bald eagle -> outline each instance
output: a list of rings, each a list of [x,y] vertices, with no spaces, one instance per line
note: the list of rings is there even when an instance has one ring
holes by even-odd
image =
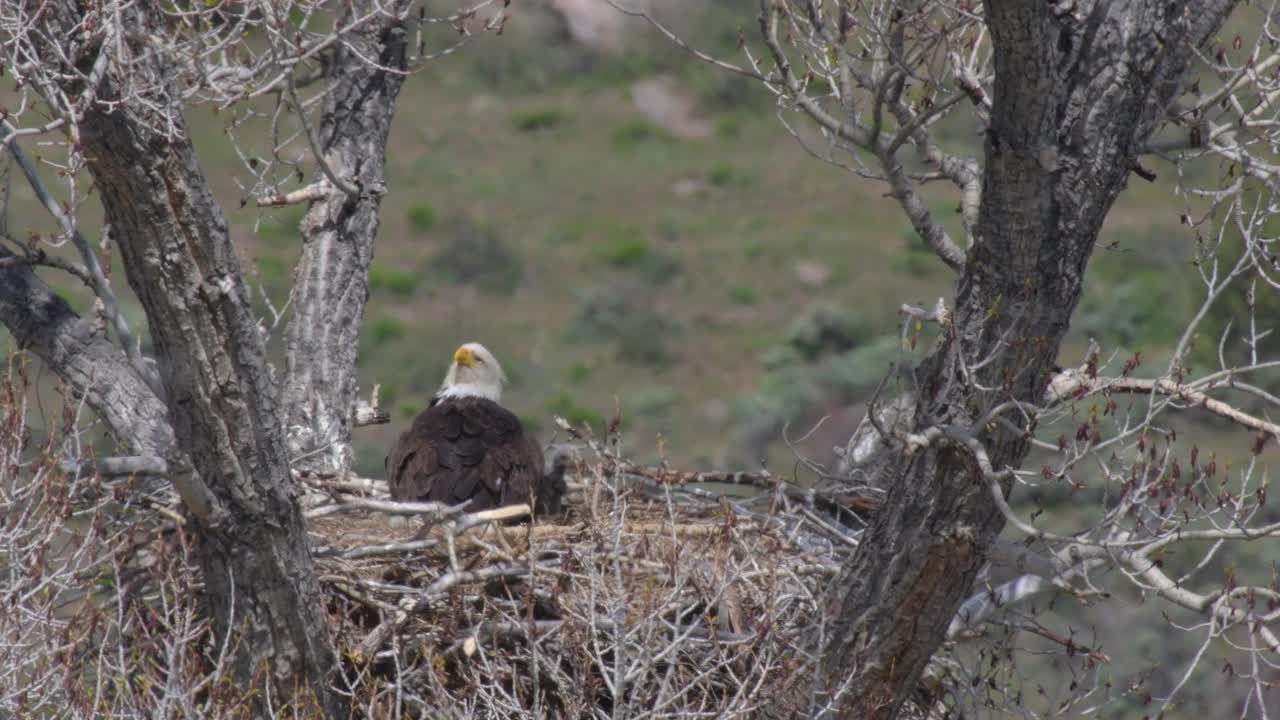
[[[467,511],[477,511],[518,503],[529,503],[536,515],[558,513],[564,488],[563,463],[557,463],[551,475],[544,472],[544,456],[535,438],[525,432],[517,416],[499,404],[505,375],[491,352],[478,343],[467,343],[458,348],[441,386],[427,409],[419,414],[397,440],[386,460],[391,499],[399,501],[431,501],[454,505],[470,500]]]

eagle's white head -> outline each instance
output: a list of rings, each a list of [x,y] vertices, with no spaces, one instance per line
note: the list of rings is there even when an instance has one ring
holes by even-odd
[[[480,397],[499,402],[503,383],[507,380],[503,370],[490,351],[479,343],[472,342],[463,345],[456,350],[437,397],[442,399],[447,398]]]

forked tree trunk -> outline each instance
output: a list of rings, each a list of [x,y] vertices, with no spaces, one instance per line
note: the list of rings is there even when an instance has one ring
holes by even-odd
[[[318,127],[318,141],[322,156],[331,169],[356,192],[351,196],[334,187],[326,199],[313,201],[302,223],[303,251],[297,270],[287,348],[289,364],[283,399],[288,412],[289,444],[293,456],[303,458],[297,469],[343,475],[349,468],[352,455],[351,414],[356,395],[356,368],[359,333],[369,292],[368,275],[385,187],[384,176],[385,156],[393,114],[406,69],[406,29],[389,17],[344,35],[336,48],[325,82],[331,87],[326,96]],[[369,1],[351,3],[339,24],[348,24],[352,15],[367,15]],[[393,3],[381,1],[385,11],[401,15],[410,3],[406,0]],[[315,180],[328,183],[319,169]]]
[[[1066,2],[987,0],[985,7],[995,55],[995,85],[977,237],[960,278],[953,317],[935,350],[918,371],[922,381],[913,429],[950,428],[951,434],[913,452],[885,453],[891,488],[854,557],[833,586],[828,605],[833,621],[823,648],[818,695],[835,717],[894,718],[911,694],[1005,521],[972,451],[954,438],[973,432],[996,470],[1020,465],[1029,448],[1022,434],[999,426],[969,429],[991,409],[1009,400],[1037,403],[1082,290],[1084,271],[1107,212],[1126,183],[1144,143],[1185,85],[1194,51],[1217,31],[1234,3],[1229,1],[1105,0]]]
[[[313,692],[329,716],[345,715],[345,701],[329,688],[337,665],[290,468],[276,389],[267,371],[264,339],[259,333],[224,217],[210,192],[187,133],[181,103],[163,52],[145,47],[128,70],[131,90],[147,103],[92,104],[79,122],[83,152],[119,246],[128,281],[146,312],[175,436],[213,498],[211,508],[190,508],[209,612],[219,637],[235,634],[237,675],[246,680],[261,672],[277,701],[293,698],[298,690]],[[62,0],[43,4],[39,32],[46,62],[56,67],[64,56],[94,62],[98,38],[83,31],[83,3]],[[163,35],[153,4],[141,3],[121,11],[121,32],[131,40]],[[108,69],[95,92],[100,101],[120,100],[120,78]],[[63,87],[69,97],[79,97],[85,88]]]

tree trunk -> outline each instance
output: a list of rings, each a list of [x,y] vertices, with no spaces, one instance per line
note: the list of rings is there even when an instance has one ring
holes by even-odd
[[[119,245],[128,280],[146,312],[175,436],[209,490],[216,506],[192,519],[208,606],[218,637],[235,636],[235,669],[245,682],[262,672],[277,703],[296,698],[299,691],[314,693],[329,716],[345,715],[344,700],[330,688],[337,664],[290,471],[276,389],[267,371],[264,341],[252,312],[226,222],[206,183],[187,133],[180,100],[163,47],[147,45],[127,68],[110,67],[94,90],[99,101],[84,109],[78,125],[83,153]],[[84,20],[82,3],[64,0],[44,5],[40,20],[45,63],[57,68],[65,58],[76,58],[84,73],[97,55],[101,36]],[[122,33],[131,40],[163,35],[155,4],[143,3],[119,10]],[[80,97],[84,87],[61,87],[69,97]]]
[[[994,105],[986,141],[982,199],[976,241],[964,265],[953,315],[937,347],[918,371],[921,384],[913,425],[919,443],[886,454],[891,487],[856,555],[832,588],[818,684],[818,700],[840,717],[893,718],[908,699],[1005,522],[993,495],[992,477],[984,473],[969,440],[977,439],[995,471],[1020,465],[1029,447],[1023,435],[998,425],[974,427],[991,409],[1011,400],[1038,403],[1082,288],[1084,270],[1107,212],[1127,181],[1143,143],[1185,85],[1193,47],[1202,47],[1224,22],[1233,2],[1098,1],[1063,4],[988,0],[985,13],[995,52]]]
[[[313,201],[302,223],[304,249],[297,269],[293,300],[294,315],[288,329],[288,373],[283,400],[288,411],[289,444],[292,456],[303,458],[298,469],[343,475],[351,464],[351,414],[356,395],[356,369],[358,337],[369,292],[368,275],[385,187],[384,174],[386,148],[396,100],[405,76],[382,69],[406,70],[406,31],[401,22],[390,18],[345,34],[336,49],[323,82],[329,86],[319,124],[318,142],[324,163],[356,192],[350,195],[331,185],[326,199]],[[362,16],[368,12],[367,1],[349,5],[339,25],[349,24],[352,13]],[[404,0],[385,9],[399,17],[411,3]],[[328,182],[319,170],[316,181]],[[371,66],[365,59],[375,59],[379,67]]]

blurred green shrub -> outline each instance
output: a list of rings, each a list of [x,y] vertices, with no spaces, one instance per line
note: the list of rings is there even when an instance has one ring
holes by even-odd
[[[283,256],[274,254],[262,254],[256,261],[259,280],[268,291],[277,290],[287,287],[290,281],[288,264]]]
[[[807,409],[821,397],[821,389],[813,378],[811,370],[803,365],[787,365],[764,374],[754,389],[735,398],[731,404],[731,411],[738,419],[739,431],[758,442],[775,439],[777,432],[788,422],[802,416]]]
[[[891,369],[891,365],[901,360],[903,355],[901,338],[896,335],[887,335],[872,339],[847,351],[827,358],[816,370],[816,381],[824,389],[826,397],[848,402],[855,400],[861,395],[872,392]]]
[[[370,265],[369,274],[369,286],[372,291],[385,290],[399,296],[411,296],[415,291],[422,276],[417,272],[395,268],[376,261]]]
[[[665,415],[675,406],[676,398],[676,391],[668,385],[651,385],[638,388],[629,396],[624,406],[638,416],[653,418]]]
[[[662,128],[644,119],[636,119],[627,122],[615,129],[611,136],[612,144],[618,149],[628,150],[650,142],[667,142],[675,139],[672,135]]]
[[[804,359],[811,362],[827,354],[844,352],[870,339],[873,334],[872,328],[858,313],[827,302],[815,302],[805,307],[789,326],[784,336],[784,343],[793,349]]]
[[[613,339],[628,315],[635,312],[634,304],[628,296],[632,293],[628,288],[603,285],[575,289],[576,303],[576,312],[567,329],[567,336],[571,341]]]
[[[572,219],[552,229],[548,234],[548,242],[558,245],[565,244],[576,244],[586,237],[589,228],[586,222],[580,219]]]
[[[563,18],[553,12],[527,12],[521,14],[520,22],[508,23],[503,30],[503,43],[477,43],[475,48],[469,48],[465,61],[453,65],[461,74],[460,80],[476,90],[492,92],[507,97],[536,93],[571,82],[591,81],[603,59],[594,51],[574,41]],[[448,42],[442,33],[436,37],[439,42]]]
[[[596,254],[613,267],[622,269],[638,267],[649,260],[651,251],[648,241],[643,237],[641,231],[634,226],[623,226],[618,228],[597,247]]]
[[[534,132],[552,128],[560,124],[564,119],[563,113],[556,108],[544,109],[517,113],[513,115],[512,120],[513,127],[519,132]]]
[[[619,225],[607,229],[595,249],[596,255],[609,266],[615,269],[634,272],[650,284],[663,285],[680,271],[680,264],[677,259],[653,247],[640,228],[633,225]]]
[[[674,358],[669,348],[670,337],[679,329],[656,309],[653,290],[633,280],[584,288],[577,291],[577,310],[566,331],[567,338],[576,341],[603,341],[615,343],[618,357],[631,364],[662,367],[671,363]]]
[[[522,276],[522,266],[519,255],[505,243],[495,229],[465,215],[451,220],[445,231],[447,239],[445,245],[433,258],[433,268],[453,282],[474,285],[487,292],[507,294],[515,290]]]
[[[737,174],[732,166],[726,163],[717,163],[708,173],[708,181],[714,186],[723,188],[733,182]]]
[[[1106,347],[1151,350],[1175,342],[1203,296],[1203,286],[1187,260],[1180,261],[1168,247],[1162,246],[1163,231],[1153,229],[1110,233],[1100,244],[1107,249],[1098,249],[1091,260],[1084,293],[1072,324],[1086,335],[1095,338]],[[1213,342],[1216,357],[1216,336]]]
[[[901,274],[917,276],[927,275],[946,267],[936,253],[918,233],[913,228],[906,228],[902,233],[904,247],[891,260],[891,266],[894,271]]]
[[[729,298],[732,303],[745,306],[754,305],[757,300],[756,292],[754,288],[746,285],[731,287],[729,291]]]
[[[753,437],[771,437],[787,423],[799,420],[816,401],[853,402],[876,387],[890,370],[890,365],[901,358],[900,341],[895,335],[877,337],[844,352],[831,355],[816,363],[805,362],[804,356],[791,346],[780,346],[767,351],[763,359],[768,369],[755,389],[739,397],[734,405],[734,412],[741,420],[744,432]]]
[[[904,359],[898,333],[880,333],[859,312],[820,300],[809,305],[799,312],[779,342],[764,350],[758,359],[765,371],[752,389],[739,395],[730,405],[735,419],[735,442],[752,454],[779,440],[779,434],[786,425],[809,418],[820,403],[853,403],[871,393],[894,365]]]
[[[566,373],[569,381],[575,384],[579,384],[587,380],[594,371],[594,364],[584,361],[579,361],[570,366]]]
[[[617,349],[619,358],[625,362],[636,365],[662,368],[670,366],[675,358],[670,348],[669,339],[677,329],[664,317],[651,309],[647,312],[637,313],[626,318],[617,335]]]
[[[395,317],[383,316],[374,321],[369,327],[370,337],[375,347],[400,339],[406,334],[406,325]]]
[[[409,223],[414,230],[420,233],[424,233],[428,232],[434,228],[436,220],[436,215],[434,209],[428,205],[416,205],[407,210],[407,216]]]
[[[765,96],[751,79],[734,74],[721,73],[701,96],[701,105],[707,110],[714,113],[732,112],[761,106],[766,101]]]
[[[597,88],[611,88],[629,85],[654,73],[661,59],[657,53],[628,52],[596,57],[583,80],[587,86]]]
[[[909,249],[896,254],[891,261],[891,267],[893,271],[905,275],[920,276],[927,275],[938,270],[943,264],[936,254],[931,251],[924,251]]]
[[[273,245],[299,242],[299,226],[306,212],[306,208],[300,205],[291,205],[272,211],[259,225],[258,234]]]
[[[771,346],[761,354],[759,361],[766,370],[777,370],[789,366],[804,363],[804,358],[794,347],[784,344]]]
[[[379,443],[364,441],[356,441],[353,448],[352,469],[359,475],[365,477],[381,477],[385,476],[386,447]]]
[[[662,217],[656,224],[655,228],[658,235],[661,240],[668,243],[674,243],[679,242],[682,236],[682,231],[681,224],[675,217]]]
[[[731,116],[727,116],[717,119],[715,126],[717,136],[723,139],[730,139],[739,137],[742,132],[742,123],[737,117]]]

